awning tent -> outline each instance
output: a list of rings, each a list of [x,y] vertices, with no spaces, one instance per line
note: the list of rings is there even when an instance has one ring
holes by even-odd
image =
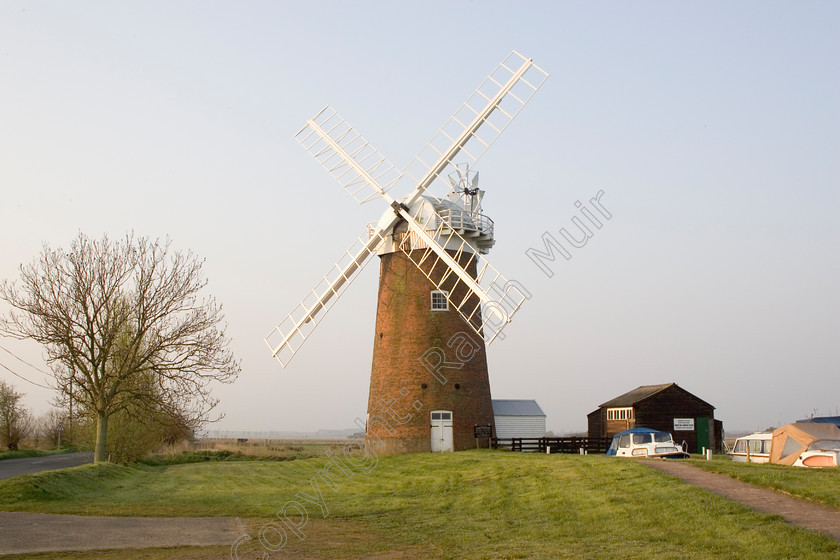
[[[840,440],[840,428],[831,423],[819,423],[810,422],[806,423],[792,423],[773,431],[770,458],[771,463],[786,465],[793,465],[802,452],[806,450],[811,443],[821,440]]]

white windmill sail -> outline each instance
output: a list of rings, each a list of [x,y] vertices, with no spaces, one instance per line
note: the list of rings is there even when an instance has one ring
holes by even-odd
[[[327,107],[311,118],[296,135],[299,142],[337,182],[361,204],[375,198],[385,197],[391,204],[394,200],[386,193],[402,176],[392,165],[333,109]],[[265,339],[274,356],[285,367],[336,301],[370,259],[399,218],[394,213],[388,212],[375,228],[368,227],[302,302],[273,329]]]
[[[360,272],[383,241],[382,236],[376,231],[366,227],[365,232],[361,235],[295,309],[264,338],[274,356],[285,367],[329,310]]]
[[[442,174],[447,165],[452,164],[456,154],[459,162],[464,162],[472,167],[533,96],[548,77],[548,73],[533,64],[531,60],[513,50],[473,93],[424,147],[404,170],[406,175],[414,180],[425,189],[433,180]]]
[[[429,224],[420,224],[407,210],[451,163],[455,157],[466,154],[469,164],[475,163],[540,87],[549,75],[514,50],[488,77],[415,158],[405,171],[416,181],[415,190],[399,203],[387,192],[401,177],[394,167],[329,106],[309,120],[296,136],[303,147],[361,204],[378,196],[392,206],[380,220],[374,231],[362,236],[323,280],[265,340],[284,368],[332,305],[401,219],[406,221],[413,234],[422,238],[438,263],[448,266],[445,276],[455,275],[466,291],[458,304],[451,302],[470,325],[489,342],[494,340],[526,297],[484,261],[478,271],[478,279],[490,279],[483,288],[432,236],[444,234],[437,225],[428,232]],[[484,126],[489,132],[478,132]],[[456,299],[457,289],[450,298]]]
[[[349,125],[335,110],[328,106],[311,119],[306,124],[295,136],[298,141],[357,202],[361,204],[380,197],[399,181],[402,175],[386,158]]]

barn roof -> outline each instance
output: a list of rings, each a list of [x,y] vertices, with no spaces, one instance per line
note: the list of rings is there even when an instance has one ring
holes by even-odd
[[[495,416],[546,416],[535,400],[492,400],[493,411]]]
[[[629,407],[666,389],[677,385],[674,383],[667,383],[665,384],[641,386],[601,404],[601,408]]]

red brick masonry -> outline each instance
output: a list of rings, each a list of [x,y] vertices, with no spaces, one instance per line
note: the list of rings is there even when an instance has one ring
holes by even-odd
[[[430,451],[430,412],[434,410],[453,411],[453,437],[455,450],[475,448],[474,425],[493,425],[493,414],[484,341],[465,322],[456,310],[431,311],[431,293],[434,287],[420,270],[401,252],[381,255],[380,279],[368,409],[367,434],[373,450],[380,455]]]

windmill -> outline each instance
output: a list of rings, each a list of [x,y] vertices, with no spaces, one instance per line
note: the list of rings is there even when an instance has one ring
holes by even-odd
[[[483,195],[473,166],[541,86],[549,75],[515,50],[491,73],[401,173],[330,107],[323,108],[295,136],[298,141],[360,204],[381,198],[388,206],[377,223],[370,224],[304,300],[265,339],[271,351],[284,368],[374,253],[380,255],[380,280],[366,434],[385,453],[460,449],[475,445],[474,427],[493,425],[485,346],[498,338],[528,295],[517,283],[506,280],[484,257],[494,242],[493,221],[480,213]],[[424,194],[437,178],[447,178],[452,192],[440,199]],[[404,178],[410,180],[414,190],[398,200],[388,191]]]

